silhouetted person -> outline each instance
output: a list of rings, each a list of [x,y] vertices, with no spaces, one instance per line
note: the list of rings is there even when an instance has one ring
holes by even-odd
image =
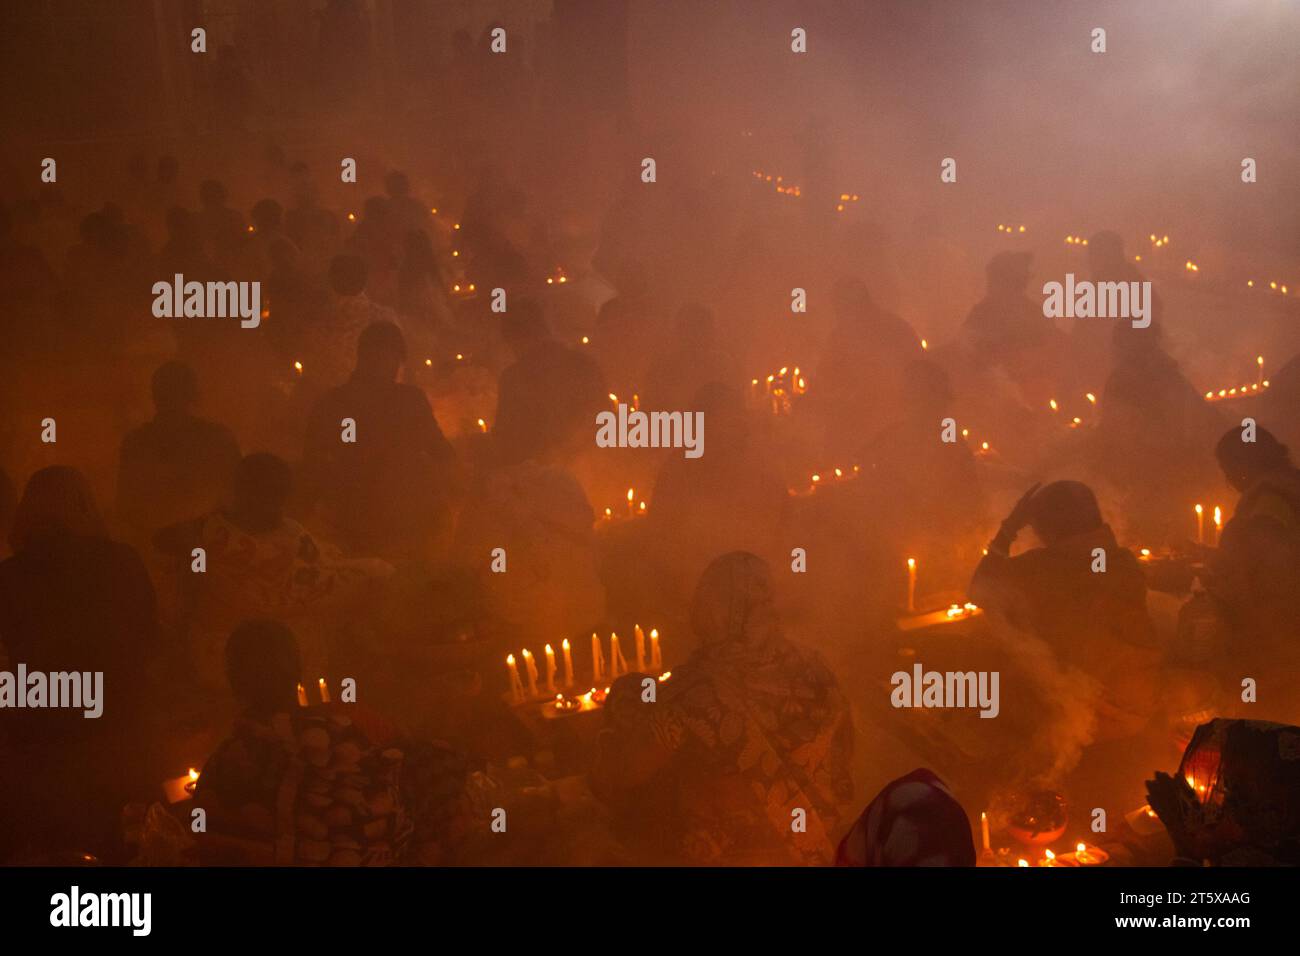
[[[346,382],[352,370],[362,330],[376,322],[395,322],[397,317],[393,311],[371,300],[366,293],[369,271],[364,258],[353,254],[341,254],[333,258],[329,267],[330,300],[319,316],[307,323],[299,349],[305,377],[319,388],[328,388]]]
[[[218,263],[227,264],[234,259],[245,236],[245,224],[242,214],[226,205],[227,193],[225,186],[217,180],[205,180],[199,187],[200,209],[196,216],[196,223],[200,237],[212,259]]]
[[[215,508],[227,494],[240,456],[238,443],[228,428],[197,416],[198,388],[194,371],[184,363],[173,361],[160,366],[151,378],[155,418],[129,432],[122,442],[119,464],[116,507],[118,518],[138,531],[150,535],[158,529]]]
[[[449,506],[454,478],[455,455],[440,429],[422,390],[397,381],[397,374],[406,357],[405,342],[399,329],[391,323],[374,323],[364,330],[357,345],[356,367],[348,382],[327,392],[311,411],[303,469],[328,523],[337,530],[340,543],[354,553],[392,556],[427,553],[449,528]],[[355,442],[342,441],[343,419],[355,421]]]
[[[549,446],[566,443],[573,429],[590,426],[594,440],[596,414],[608,405],[607,391],[600,370],[588,356],[553,339],[538,304],[533,300],[521,299],[514,302],[502,317],[502,338],[517,360],[502,372],[498,389],[498,404],[492,428],[494,441],[502,462],[514,463],[542,455]]]
[[[1295,596],[1300,586],[1300,472],[1293,464],[1289,452],[1266,428],[1258,428],[1253,442],[1243,441],[1243,428],[1234,426],[1221,437],[1214,452],[1229,484],[1242,495],[1224,529],[1210,564],[1209,592],[1221,602],[1233,637],[1232,646],[1236,656],[1254,666],[1266,666],[1272,673],[1285,672],[1289,677],[1300,676],[1300,621],[1295,610]]]
[[[1139,338],[1152,329],[1134,329],[1128,319],[1075,318],[1069,333],[1071,370],[1078,381],[1087,385],[1100,380],[1111,366],[1112,359],[1118,358],[1117,350],[1112,350],[1110,323],[1117,322],[1122,326],[1114,331],[1117,337],[1126,330]],[[1141,283],[1145,278],[1124,252],[1122,239],[1116,232],[1106,230],[1089,237],[1087,249],[1090,278],[1095,283]],[[1152,288],[1149,316],[1154,325],[1164,321],[1163,304]]]
[[[1032,486],[1006,518],[974,573],[969,588],[970,600],[1045,642],[1061,662],[1078,668],[1097,680],[1102,688],[1099,736],[1122,737],[1140,731],[1150,711],[1154,634],[1146,606],[1146,582],[1134,554],[1119,546],[1109,526],[1104,522],[1094,494],[1084,483],[1060,480],[1044,487]],[[1010,550],[1019,532],[1029,525],[1043,545],[1011,557]],[[1093,570],[1104,559],[1105,571]]]
[[[119,819],[124,802],[153,784],[150,743],[140,734],[146,699],[146,675],[157,637],[154,590],[138,554],[130,547],[109,539],[85,478],[74,468],[52,465],[33,474],[24,491],[9,536],[14,555],[0,563],[0,641],[7,653],[6,670],[15,671],[20,663],[32,672],[101,672],[101,717],[86,719],[81,708],[5,710],[4,725],[8,751],[0,761],[12,770],[0,791],[0,824],[9,853],[28,840],[39,850],[79,850],[114,857]]]

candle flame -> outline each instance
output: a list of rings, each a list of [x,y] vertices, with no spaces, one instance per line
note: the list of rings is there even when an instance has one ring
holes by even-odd
[[[199,772],[195,768],[191,767],[188,771],[188,777],[191,782],[195,782],[199,777]]]
[[[562,649],[566,651],[570,649],[570,643],[567,638],[562,641]]]

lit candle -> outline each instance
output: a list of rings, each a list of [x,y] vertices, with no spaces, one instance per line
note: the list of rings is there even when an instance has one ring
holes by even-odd
[[[917,565],[916,558],[907,558],[908,576],[907,609],[910,613],[915,610],[915,593],[917,570]]]
[[[308,707],[308,702],[306,692],[304,687],[300,682],[297,686],[297,697],[299,706],[304,707]]]
[[[564,677],[564,686],[571,689],[574,685],[574,672],[571,655],[571,649],[569,640],[567,638],[562,641],[562,648],[565,672]]]
[[[1198,503],[1194,507],[1197,523],[1197,544],[1204,544],[1204,510],[1202,504]]]
[[[987,852],[991,850],[989,826],[986,812],[981,812],[981,827],[982,849]]]
[[[509,654],[506,659],[507,664],[510,677],[512,696],[516,703],[524,701],[524,694],[523,687],[518,672],[516,660],[513,654]]]
[[[634,627],[636,659],[637,671],[644,673],[646,669],[645,646],[645,636],[643,631],[637,623]]]
[[[1257,356],[1257,369],[1258,371],[1257,384],[1262,384],[1264,377],[1263,367],[1264,363],[1264,359],[1262,355]]]
[[[1218,547],[1222,528],[1222,514],[1220,506],[1215,506],[1214,511],[1214,518],[1215,534],[1214,545]]]
[[[629,488],[626,495],[629,515],[633,517],[635,513],[634,500],[634,488]]]
[[[619,647],[618,635],[613,631],[611,635],[608,678],[611,682],[621,674],[626,673],[627,669],[626,662]]]
[[[1055,854],[1048,848],[1045,852],[1045,856],[1044,861],[1039,865],[1046,867],[1053,867],[1057,865]]]
[[[556,660],[554,650],[549,643],[545,645],[546,669],[546,691],[549,696],[555,694],[555,685],[554,681],[556,670]]]
[[[657,671],[662,668],[662,662],[659,641],[659,634],[657,629],[652,629],[650,633],[650,650],[651,658],[650,663],[651,669]]]
[[[330,703],[330,698],[325,678],[322,677],[318,679],[318,685],[321,702],[324,704]]]
[[[593,684],[599,684],[604,671],[604,657],[602,647],[598,635],[593,632],[592,637],[593,679]]]
[[[523,649],[522,654],[527,676],[528,684],[527,688],[529,699],[535,698],[538,694],[537,683],[538,677],[536,665],[534,657],[528,649]]]

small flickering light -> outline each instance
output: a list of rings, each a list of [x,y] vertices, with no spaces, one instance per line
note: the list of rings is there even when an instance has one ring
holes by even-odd
[[[1054,398],[1049,400],[1049,405],[1050,409],[1054,412],[1058,410],[1058,403]]]
[[[355,213],[350,212],[346,215],[349,222],[355,222],[356,218]]]
[[[589,337],[584,335],[581,339],[581,344],[589,344],[590,340]]]
[[[1084,394],[1089,403],[1096,405],[1097,399],[1094,393],[1089,392]]]
[[[488,426],[486,422],[483,418],[478,418],[476,423],[481,433],[487,433],[488,429]]]
[[[1026,226],[1022,224],[1018,228],[1018,232],[1021,233],[1025,233],[1026,231]]]
[[[1019,858],[1017,862],[1017,866],[1026,868],[1030,866],[1029,861],[1023,858]]]
[[[460,230],[461,226],[461,224],[456,222],[453,226],[454,231],[455,230]]]
[[[1134,258],[1136,262],[1141,262],[1143,257],[1139,254],[1134,256]]]
[[[463,353],[457,353],[455,356],[456,361],[463,361],[464,357]],[[472,289],[474,286],[469,287]]]
[[[459,250],[453,248],[452,252],[452,256],[455,257],[459,257]]]
[[[301,375],[303,371],[303,366],[300,361],[296,361],[292,364],[295,370],[298,375]]]
[[[990,444],[986,441],[981,442],[981,450],[984,452],[988,452],[990,449]]]
[[[1185,264],[1185,269],[1190,272],[1199,272],[1199,266],[1192,261],[1188,259]]]
[[[432,365],[432,359],[430,358],[426,358],[424,363],[426,367],[431,367]]]
[[[430,213],[433,215],[437,215],[438,211],[436,207],[434,207],[430,209]]]
[[[1247,281],[1247,285],[1249,288],[1253,288],[1254,284],[1253,279],[1251,279]]]
[[[928,350],[928,343],[926,339],[922,338],[920,344],[923,351]]]
[[[250,235],[251,234],[255,233],[255,228],[252,224],[247,227],[247,231]]]

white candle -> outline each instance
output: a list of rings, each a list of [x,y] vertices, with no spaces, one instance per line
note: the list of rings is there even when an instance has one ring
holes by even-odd
[[[991,851],[989,826],[986,812],[981,812],[981,826],[982,848],[985,851]]]
[[[555,686],[556,660],[554,650],[549,643],[545,645],[546,669],[546,691],[548,695],[555,695]]]
[[[1218,547],[1220,538],[1220,534],[1222,530],[1222,514],[1220,506],[1214,507],[1214,521],[1215,531],[1214,546]]]
[[[1197,524],[1197,544],[1204,544],[1204,510],[1201,504],[1197,503],[1194,508]]]
[[[574,672],[571,654],[571,648],[569,640],[567,638],[562,641],[562,648],[565,672],[564,679],[564,686],[571,689],[574,685]]]
[[[650,665],[652,670],[659,671],[662,669],[662,662],[659,641],[659,634],[657,629],[652,629],[650,633],[650,650],[651,658]]]
[[[530,699],[535,698],[538,694],[537,681],[538,679],[537,670],[534,657],[528,649],[523,649],[522,654],[527,676],[528,684],[528,695]]]
[[[609,662],[609,672],[608,677],[611,683],[616,678],[627,670],[626,662],[621,653],[619,646],[618,637],[616,633],[612,633],[611,636]]]
[[[299,706],[304,707],[309,706],[306,692],[304,687],[300,682],[297,686],[297,697]]]
[[[322,676],[318,681],[319,690],[321,702],[324,704],[330,703],[330,698],[325,679]]]
[[[643,673],[646,669],[645,646],[645,636],[643,631],[638,624],[634,626],[636,661],[637,671]]]
[[[592,637],[593,679],[593,684],[599,684],[601,680],[604,670],[604,657],[602,647],[598,635],[593,632]]]
[[[917,570],[917,565],[916,558],[907,558],[908,576],[907,609],[910,613],[915,610],[915,594]]]
[[[524,694],[523,687],[518,672],[516,660],[513,654],[509,654],[506,659],[511,683],[511,690],[512,696],[516,703],[524,701]]]

